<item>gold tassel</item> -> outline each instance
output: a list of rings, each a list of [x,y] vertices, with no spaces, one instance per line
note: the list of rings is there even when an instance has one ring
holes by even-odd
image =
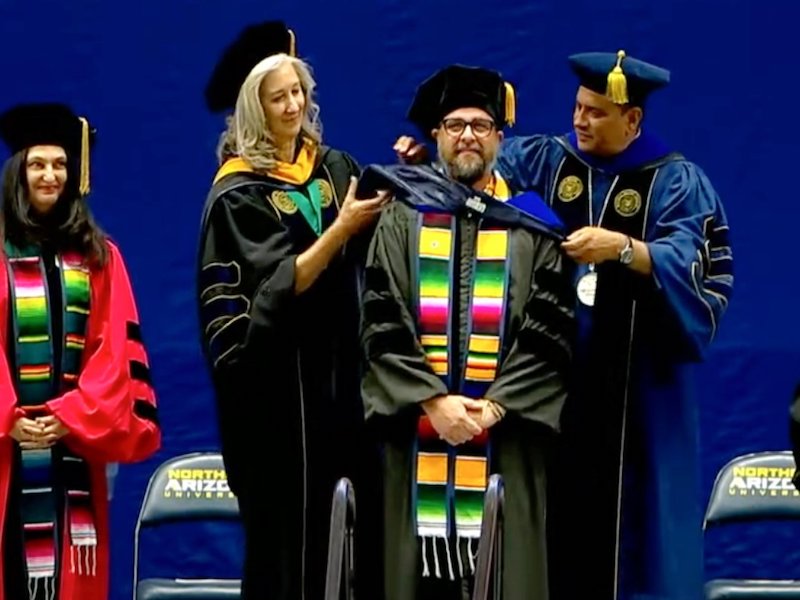
[[[615,66],[608,75],[607,82],[607,88],[606,95],[616,104],[623,105],[629,102],[626,77],[622,69],[622,62],[626,55],[624,51],[620,50],[617,54],[617,61]]]
[[[80,166],[80,172],[79,191],[82,196],[86,196],[90,190],[90,179],[89,175],[90,171],[89,156],[90,158],[89,139],[89,125],[87,120],[83,117],[79,117],[82,126],[81,139]]]
[[[296,37],[294,31],[291,29],[287,29],[289,34],[290,40],[290,47],[289,52],[290,56],[295,57],[297,56],[296,43]]]
[[[505,90],[505,119],[508,126],[512,126],[515,124],[516,116],[516,104],[515,91],[512,85],[508,82],[504,82]]]

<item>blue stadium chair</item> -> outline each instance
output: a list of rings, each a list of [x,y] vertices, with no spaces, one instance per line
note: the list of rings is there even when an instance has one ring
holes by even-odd
[[[733,459],[720,470],[715,480],[705,517],[704,529],[728,523],[761,520],[800,520],[800,495],[790,480],[796,467],[791,451],[749,453]],[[758,600],[767,599],[800,600],[800,580],[717,579],[708,582],[705,587],[706,600]]]
[[[151,477],[142,504],[134,533],[134,600],[227,600],[240,599],[241,580],[210,579],[154,578],[139,580],[140,534],[143,529],[179,522],[211,520],[239,520],[238,504],[235,497],[229,490],[221,456],[217,453],[192,453],[170,459],[161,464]]]

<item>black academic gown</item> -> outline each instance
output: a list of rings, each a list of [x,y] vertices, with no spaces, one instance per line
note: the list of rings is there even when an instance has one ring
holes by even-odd
[[[330,194],[323,194],[323,231],[335,220],[352,174],[358,176],[358,167],[350,156],[324,146],[317,154],[311,178],[303,185],[291,185],[274,178],[250,173],[231,173],[214,184],[204,210],[198,270],[198,293],[204,352],[210,367],[216,393],[222,450],[231,488],[239,500],[246,539],[243,598],[263,600],[315,600],[323,598],[331,501],[337,479],[346,475],[360,488],[361,479],[357,465],[362,433],[363,411],[359,392],[358,289],[366,242],[353,237],[306,292],[295,294],[295,259],[316,241],[317,236],[285,191],[306,191],[319,180],[327,183]]]
[[[370,421],[378,424],[383,450],[384,498],[384,567],[386,600],[420,600],[428,584],[420,584],[420,552],[412,517],[413,444],[421,402],[450,391],[428,363],[419,341],[416,319],[415,294],[417,284],[415,239],[418,210],[458,214],[458,258],[460,266],[459,290],[469,290],[479,221],[490,218],[510,229],[509,251],[512,255],[506,327],[498,376],[484,395],[507,408],[507,416],[489,432],[492,446],[490,472],[503,474],[505,482],[505,522],[503,588],[504,600],[547,600],[547,584],[544,525],[545,497],[544,455],[550,433],[556,429],[566,392],[564,374],[570,360],[573,319],[568,281],[565,274],[556,231],[508,205],[482,197],[490,208],[482,213],[473,211],[464,203],[475,194],[470,189],[450,181],[426,167],[391,167],[368,170],[362,180],[376,188],[388,185],[394,189],[396,201],[384,211],[369,250],[364,293],[362,339],[369,363],[362,387]],[[455,326],[463,341],[467,325],[468,297],[461,293]]]

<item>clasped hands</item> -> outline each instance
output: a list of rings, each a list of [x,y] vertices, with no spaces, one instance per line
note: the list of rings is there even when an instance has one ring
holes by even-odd
[[[470,440],[496,424],[505,415],[505,409],[497,403],[487,399],[476,400],[460,395],[442,395],[423,402],[422,407],[440,438],[452,445],[460,445]]]
[[[32,418],[27,416],[19,417],[15,422],[10,432],[10,436],[19,443],[21,448],[26,450],[37,449],[45,449],[50,447],[67,434],[69,431],[58,418],[53,415],[45,415]]]

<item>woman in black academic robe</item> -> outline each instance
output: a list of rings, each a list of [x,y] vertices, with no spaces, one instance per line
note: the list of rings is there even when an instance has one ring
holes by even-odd
[[[204,351],[216,390],[223,454],[231,488],[239,500],[246,540],[242,598],[280,600],[320,599],[324,591],[331,500],[336,481],[345,475],[355,482],[357,491],[363,491],[363,409],[359,392],[358,287],[365,239],[386,198],[383,194],[364,200],[355,200],[355,178],[360,170],[350,155],[322,145],[317,107],[313,98],[314,82],[305,63],[291,55],[291,48],[263,48],[257,56],[268,56],[252,67],[253,46],[278,39],[274,24],[266,24],[272,35],[251,27],[227,50],[208,89],[209,104],[222,93],[232,100],[230,73],[245,72],[235,100],[235,111],[220,144],[220,166],[203,213],[198,270],[198,296]]]

